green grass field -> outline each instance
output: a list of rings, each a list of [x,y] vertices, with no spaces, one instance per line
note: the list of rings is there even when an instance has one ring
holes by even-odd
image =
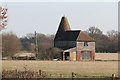
[[[118,73],[118,62],[116,61],[105,61],[107,62],[103,61],[81,61],[83,62],[75,61],[14,61],[10,60],[12,61],[8,61],[4,60],[6,61],[2,61],[2,70],[13,70],[18,69],[16,70],[24,71],[25,69],[27,70],[34,71],[36,72],[40,70],[44,71],[48,74],[51,74],[57,76],[57,74],[61,74],[65,76],[66,77],[70,77],[72,72],[73,72],[81,76],[112,76],[110,75],[115,74],[117,77]]]

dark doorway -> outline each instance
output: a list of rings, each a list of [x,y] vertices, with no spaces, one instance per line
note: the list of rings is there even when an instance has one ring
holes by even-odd
[[[91,60],[91,51],[82,51],[81,54],[81,60]]]
[[[69,60],[70,58],[70,52],[65,52],[65,60]]]

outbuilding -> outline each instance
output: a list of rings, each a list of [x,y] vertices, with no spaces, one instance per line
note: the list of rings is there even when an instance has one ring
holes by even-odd
[[[70,26],[66,17],[63,16],[60,22],[60,24],[54,40],[54,47],[60,48],[64,50],[62,54],[63,56],[63,60],[79,61],[82,60],[95,60],[95,40],[87,34],[81,30],[72,30],[71,31]]]
[[[17,54],[13,55],[12,59],[15,60],[35,60],[36,58],[34,53],[15,53]]]

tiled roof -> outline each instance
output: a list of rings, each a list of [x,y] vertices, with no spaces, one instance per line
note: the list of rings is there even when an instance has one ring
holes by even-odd
[[[94,39],[87,34],[86,34],[82,31],[81,31],[77,39],[77,41],[95,41],[95,39]]]

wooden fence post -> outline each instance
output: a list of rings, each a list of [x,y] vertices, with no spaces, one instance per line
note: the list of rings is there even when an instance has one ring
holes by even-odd
[[[62,74],[60,74],[60,78],[62,78]]]
[[[42,72],[43,71],[39,70],[39,74],[41,77],[42,73]]]
[[[74,80],[74,72],[72,72],[72,80]]]
[[[115,80],[115,74],[112,74],[112,80]]]

